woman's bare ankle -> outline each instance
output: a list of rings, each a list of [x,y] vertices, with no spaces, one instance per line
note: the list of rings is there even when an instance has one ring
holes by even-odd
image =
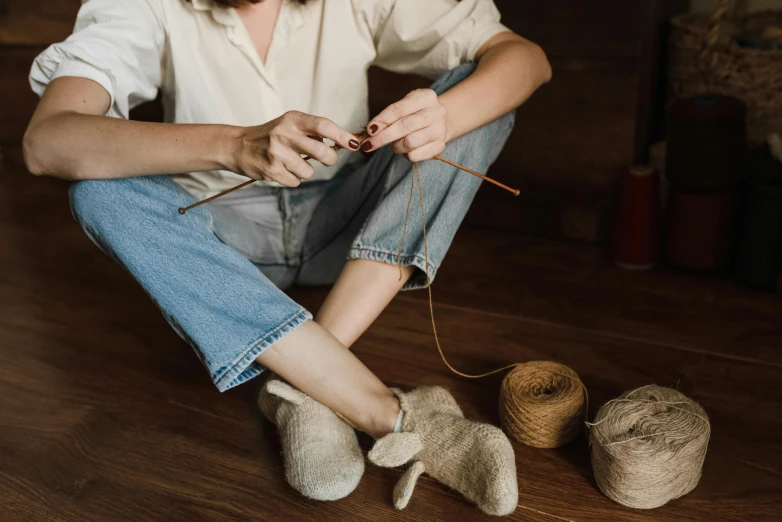
[[[395,395],[389,390],[387,395],[380,396],[376,401],[371,401],[378,406],[368,411],[366,418],[358,428],[377,440],[394,431],[397,420],[399,416],[400,408],[399,402]]]
[[[391,390],[359,360],[356,356],[320,325],[311,321],[307,321],[271,346],[256,358],[258,363],[271,370],[299,390],[332,410],[354,427],[374,437],[381,437],[392,431],[400,410],[398,401]]]

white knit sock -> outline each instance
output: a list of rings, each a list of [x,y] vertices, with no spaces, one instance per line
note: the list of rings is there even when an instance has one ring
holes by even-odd
[[[401,432],[404,413],[401,407],[396,421],[394,426],[393,433],[397,433]]]

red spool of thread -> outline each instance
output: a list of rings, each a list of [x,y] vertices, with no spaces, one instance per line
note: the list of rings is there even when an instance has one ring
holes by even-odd
[[[693,270],[714,270],[726,267],[730,263],[732,242],[735,236],[736,220],[740,206],[740,191],[736,189],[707,193],[688,192],[672,186],[668,199],[666,219],[666,251],[668,260],[673,266]]]
[[[658,256],[659,218],[660,211],[659,190],[660,181],[659,174],[653,168],[646,166],[633,166],[621,174],[619,185],[619,194],[612,246],[613,260],[618,267],[630,270],[646,270],[655,266]]]

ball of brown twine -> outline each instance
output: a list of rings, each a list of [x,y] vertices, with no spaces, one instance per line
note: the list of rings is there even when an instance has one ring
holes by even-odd
[[[656,508],[693,490],[699,481],[710,435],[710,423],[704,410],[696,403],[676,390],[654,385],[649,385],[627,392],[600,408],[594,422],[589,424],[592,465],[597,484],[607,497],[625,506],[641,509]]]
[[[534,361],[517,365],[506,376],[502,383],[500,397],[500,416],[502,424],[509,436],[520,443],[539,448],[552,448],[561,446],[574,440],[581,432],[586,412],[585,400],[586,390],[575,371],[561,364],[548,361]]]

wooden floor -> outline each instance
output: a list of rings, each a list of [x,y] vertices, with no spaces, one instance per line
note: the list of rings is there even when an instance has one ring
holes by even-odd
[[[261,418],[254,404],[255,382],[220,395],[197,360],[126,273],[101,255],[70,219],[65,184],[6,168],[0,175],[0,521],[383,520],[489,520],[459,496],[426,477],[421,479],[408,508],[400,513],[391,507],[391,491],[401,472],[369,466],[359,488],[342,502],[322,503],[302,499],[285,484],[275,429]],[[521,504],[512,517],[513,521],[774,520],[782,513],[782,300],[723,281],[706,280],[666,270],[633,274],[612,268],[598,248],[475,231],[461,231],[434,287],[439,330],[453,365],[477,372],[515,361],[554,359],[575,368],[589,389],[591,412],[624,390],[650,383],[675,386],[701,403],[712,419],[712,438],[701,483],[693,493],[654,511],[631,511],[608,500],[595,487],[585,438],[557,450],[539,450],[515,444]],[[469,417],[497,424],[498,376],[474,382],[451,375],[436,355],[423,291],[399,296],[355,348],[358,354],[386,383],[407,387],[434,383],[449,387]],[[293,291],[304,304],[315,309],[325,293],[323,289]]]

